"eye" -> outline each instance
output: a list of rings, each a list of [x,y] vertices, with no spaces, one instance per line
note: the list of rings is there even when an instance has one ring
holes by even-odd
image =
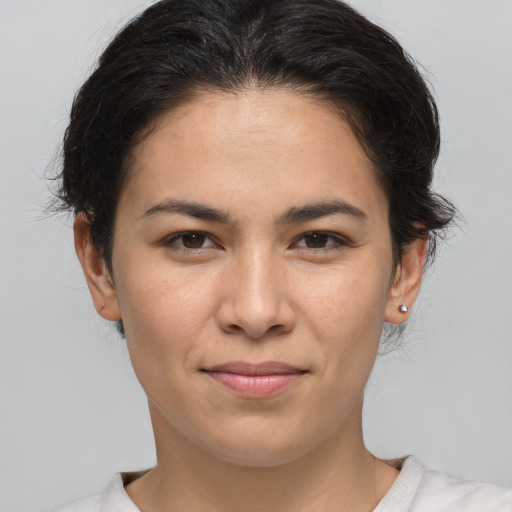
[[[327,249],[327,250],[339,248],[341,246],[346,246],[347,242],[342,238],[326,232],[311,232],[302,236],[295,244],[296,247],[316,250],[323,249]]]
[[[202,249],[210,247],[216,247],[216,245],[207,234],[197,231],[190,231],[188,232],[177,233],[164,240],[164,245],[176,249],[188,249],[192,250]]]

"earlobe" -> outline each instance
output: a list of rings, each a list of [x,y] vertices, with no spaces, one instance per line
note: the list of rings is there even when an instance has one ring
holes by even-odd
[[[417,297],[421,287],[422,280],[428,247],[428,238],[420,238],[413,241],[407,248],[405,252],[402,256],[401,261],[396,270],[393,283],[389,293],[387,306],[386,310],[385,321],[389,323],[400,324],[406,321],[409,317],[411,308]]]
[[[75,220],[74,225],[74,240],[76,253],[81,265],[95,307],[99,315],[110,321],[120,321],[122,317],[113,280],[102,255],[90,237],[90,226],[84,214],[79,214]]]

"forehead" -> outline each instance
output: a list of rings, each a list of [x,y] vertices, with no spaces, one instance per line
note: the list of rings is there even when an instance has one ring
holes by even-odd
[[[153,128],[135,150],[131,177],[120,197],[128,195],[133,207],[147,208],[167,195],[203,202],[223,202],[222,207],[238,204],[255,204],[263,199],[267,209],[274,198],[276,208],[281,201],[309,202],[325,199],[325,195],[350,195],[351,200],[371,208],[371,200],[385,201],[374,166],[364,152],[348,124],[333,105],[304,95],[283,90],[249,90],[242,93],[199,93],[191,101],[160,117]]]

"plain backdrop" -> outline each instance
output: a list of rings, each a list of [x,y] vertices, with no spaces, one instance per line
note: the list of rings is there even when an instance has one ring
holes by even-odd
[[[96,316],[74,255],[70,220],[66,216],[46,218],[42,210],[49,197],[44,171],[57,153],[74,93],[86,77],[105,44],[128,19],[150,3],[139,0],[0,0],[0,510],[4,512],[41,511],[101,489],[116,471],[146,468],[154,463],[154,447],[145,398],[131,370],[124,345],[111,326]],[[426,282],[400,350],[379,358],[366,392],[364,426],[367,445],[377,455],[389,458],[413,453],[424,465],[461,477],[512,485],[512,229],[512,94],[512,2],[508,0],[353,0],[353,5],[395,35],[423,67],[434,88],[442,117],[443,141],[436,188],[455,202],[466,219],[444,246]]]

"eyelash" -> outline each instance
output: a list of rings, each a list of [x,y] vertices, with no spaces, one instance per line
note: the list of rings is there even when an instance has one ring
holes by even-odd
[[[198,253],[211,248],[219,248],[219,247],[208,233],[200,231],[188,231],[176,233],[163,240],[163,245],[174,250]],[[315,253],[339,250],[349,245],[348,241],[338,235],[322,231],[312,231],[303,234],[293,242],[292,246],[297,244],[300,241],[312,236],[317,235],[324,236],[327,240],[331,239],[335,242],[322,247],[318,247],[296,246],[300,252]],[[212,241],[211,245],[198,247],[187,247],[183,245],[178,246],[174,245],[179,239],[183,243],[183,239],[186,235],[204,237],[203,244],[206,239]]]
[[[167,238],[163,240],[163,245],[177,251],[186,251],[199,252],[214,246],[215,244],[210,245],[205,247],[195,247],[197,248],[183,246],[185,245],[178,246],[172,245],[176,242],[180,240],[183,242],[183,238],[188,235],[194,235],[202,237],[212,240],[212,237],[206,233],[199,231],[188,231],[184,232],[181,232],[174,234]]]
[[[299,246],[299,250],[310,253],[313,252],[320,252],[324,253],[328,251],[334,251],[339,250],[349,245],[348,241],[340,236],[332,233],[321,231],[311,231],[300,236],[294,244],[295,244],[309,236],[318,235],[324,237],[328,240],[330,239],[334,242],[322,247],[317,248],[304,246]]]

